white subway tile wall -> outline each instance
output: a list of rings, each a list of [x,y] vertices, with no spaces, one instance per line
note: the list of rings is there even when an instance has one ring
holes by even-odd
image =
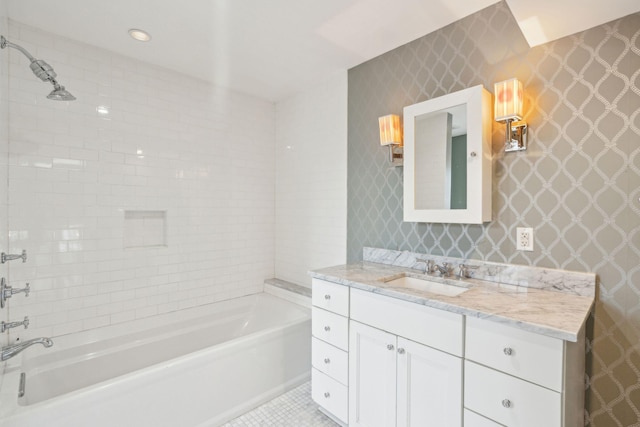
[[[275,266],[276,277],[305,286],[311,286],[311,280],[306,271],[310,269],[346,263],[347,161],[347,72],[344,71],[315,87],[277,104],[276,111],[276,250]]]
[[[30,297],[16,296],[10,300],[10,317],[17,320],[28,314],[31,321],[29,330],[14,330],[11,338],[62,335],[190,307],[261,291],[264,278],[274,277],[275,203],[275,104],[225,89],[95,47],[79,43],[10,21],[10,39],[53,66],[61,83],[78,99],[73,102],[55,102],[45,98],[52,87],[34,77],[24,56],[17,51],[1,52],[9,57],[9,103],[10,119],[8,221],[10,251],[28,250],[28,263],[11,263],[9,272],[12,285],[20,287],[30,281],[32,291]],[[124,250],[125,211],[166,211],[166,246]],[[5,187],[0,184],[0,218],[3,207]],[[6,142],[0,138],[0,152]]]

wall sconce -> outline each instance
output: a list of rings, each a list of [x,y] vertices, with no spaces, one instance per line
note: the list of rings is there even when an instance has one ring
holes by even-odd
[[[381,146],[388,146],[390,155],[389,161],[395,166],[403,166],[403,140],[400,116],[391,114],[379,118],[380,142]]]
[[[496,122],[506,122],[505,141],[505,152],[519,151],[523,151],[527,149],[527,124],[522,120],[523,114],[523,85],[518,79],[514,78],[494,84],[495,105],[494,103],[494,115]]]

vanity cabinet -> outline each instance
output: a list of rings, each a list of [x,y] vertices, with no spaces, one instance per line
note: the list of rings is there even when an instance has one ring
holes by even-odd
[[[354,427],[427,426],[462,426],[462,337],[463,317],[458,315],[387,297],[352,289],[351,296],[351,316],[349,336],[349,426]],[[444,352],[444,348],[454,351],[457,355]]]
[[[312,398],[325,413],[344,425],[348,422],[348,348],[349,287],[320,280],[313,278],[312,309]]]
[[[376,293],[314,279],[312,303],[312,397],[322,410],[344,426],[357,427],[429,426],[508,427],[584,427],[584,326],[578,335],[577,342],[570,342],[492,321],[442,310]]]

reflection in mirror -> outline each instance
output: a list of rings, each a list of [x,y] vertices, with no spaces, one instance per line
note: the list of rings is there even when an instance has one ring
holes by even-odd
[[[430,167],[416,168],[414,185],[416,209],[467,209],[467,197],[466,136],[467,132],[466,117],[466,104],[455,106],[415,117],[415,160],[417,164],[430,165]]]

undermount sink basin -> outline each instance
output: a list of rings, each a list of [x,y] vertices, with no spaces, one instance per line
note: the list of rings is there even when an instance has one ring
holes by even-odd
[[[467,291],[469,289],[464,287],[448,284],[407,276],[387,281],[386,284],[394,288],[412,289],[413,290],[422,291],[451,297],[459,295]]]

